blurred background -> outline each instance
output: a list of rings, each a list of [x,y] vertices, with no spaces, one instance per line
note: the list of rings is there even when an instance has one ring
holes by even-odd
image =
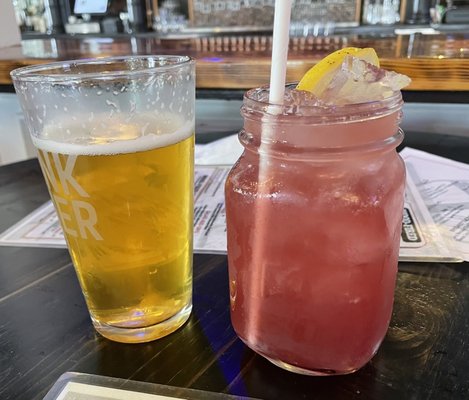
[[[24,37],[40,34],[136,34],[154,32],[163,35],[178,33],[263,32],[270,32],[272,28],[274,0],[3,0],[13,2],[17,23]],[[365,27],[362,31],[387,32],[389,28],[405,26],[422,27],[435,27],[453,29],[462,29],[456,25],[469,24],[469,1],[458,0],[294,0],[291,26],[292,34],[297,36],[320,35],[329,35],[345,29]]]
[[[268,83],[275,0],[2,0],[0,7],[0,72],[0,119],[7,122],[0,129],[0,165],[35,156],[11,82],[10,71],[21,66],[61,60],[134,54],[188,54],[197,60],[197,142],[204,143],[236,132],[242,125],[239,109],[245,89]],[[297,81],[319,59],[338,48],[350,46],[376,48],[383,67],[411,76],[412,83],[403,94],[405,102],[403,126],[406,132],[425,132],[469,136],[467,117],[469,113],[469,0],[293,0],[290,47],[287,81]]]

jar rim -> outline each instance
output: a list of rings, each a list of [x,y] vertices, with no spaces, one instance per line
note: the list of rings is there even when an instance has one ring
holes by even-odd
[[[64,84],[88,79],[99,80],[110,80],[118,78],[128,78],[149,75],[164,71],[173,70],[182,66],[195,63],[194,59],[188,56],[170,55],[133,55],[131,56],[125,56],[79,59],[81,60],[68,60],[29,66],[18,68],[10,72],[12,79],[17,81],[34,82],[42,82],[60,83]],[[119,66],[115,69],[108,70],[111,65]],[[80,71],[80,68],[87,68],[91,71]]]
[[[322,105],[318,104],[282,105],[269,103],[268,101],[260,100],[261,96],[268,99],[269,86],[258,87],[245,92],[242,110],[243,115],[246,117],[248,113],[260,117],[274,117],[281,123],[283,119],[289,123],[296,123],[292,116],[298,117],[297,121],[302,124],[318,124],[345,123],[385,116],[394,113],[402,108],[403,102],[401,91],[394,91],[391,96],[381,100],[376,100],[360,103],[340,105],[336,105],[326,104]],[[289,83],[285,87],[290,90],[295,88],[298,83]]]

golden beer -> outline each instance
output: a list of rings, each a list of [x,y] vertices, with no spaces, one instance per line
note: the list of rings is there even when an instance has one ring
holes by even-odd
[[[106,336],[114,340],[132,342],[152,340],[174,331],[188,319],[191,309],[192,281],[193,179],[193,153],[194,145],[193,124],[186,124],[174,115],[167,115],[149,118],[143,125],[140,118],[138,128],[122,120],[109,123],[109,119],[97,119],[92,123],[97,135],[85,135],[79,123],[65,123],[45,129],[40,139],[34,139],[39,152],[39,160],[58,214],[76,271],[95,327]],[[135,329],[141,329],[142,335],[135,335]],[[147,334],[149,338],[142,340],[141,336]],[[118,328],[114,336],[113,327]]]
[[[10,73],[32,139],[38,151],[38,158],[62,227],[94,327],[105,337],[125,343],[147,342],[164,336],[174,331],[188,319],[192,308],[193,161],[194,156],[195,61],[188,56],[172,55],[132,55],[118,57],[63,61],[20,68]]]

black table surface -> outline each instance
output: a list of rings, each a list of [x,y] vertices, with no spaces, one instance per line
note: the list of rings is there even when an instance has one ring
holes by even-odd
[[[307,377],[287,372],[273,365],[247,348],[236,336],[230,324],[227,266],[227,257],[219,255],[194,255],[194,309],[190,318],[183,328],[165,338],[147,344],[127,345],[112,342],[101,337],[93,328],[67,250],[0,246],[0,399],[41,399],[63,372],[73,371],[201,390],[272,399],[469,399],[469,263],[400,263],[392,321],[386,337],[376,356],[362,369],[352,375],[333,377]],[[48,194],[36,159],[0,167],[0,233],[49,199]],[[406,145],[460,161],[469,162],[469,138],[444,135],[409,133],[405,141]]]

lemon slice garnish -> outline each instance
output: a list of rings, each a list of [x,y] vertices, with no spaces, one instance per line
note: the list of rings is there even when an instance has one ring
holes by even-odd
[[[296,89],[310,92],[318,96],[323,92],[334,77],[334,73],[340,66],[348,54],[372,64],[377,67],[379,67],[379,59],[374,49],[370,48],[359,48],[349,47],[334,52],[327,56],[307,71],[297,86]]]

